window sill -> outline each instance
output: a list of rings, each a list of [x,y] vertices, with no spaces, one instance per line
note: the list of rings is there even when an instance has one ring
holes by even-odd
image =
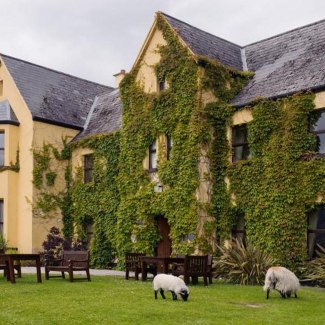
[[[319,160],[325,157],[325,154],[323,153],[311,152],[307,152],[309,153],[303,154],[300,158],[300,160],[305,161]]]
[[[147,171],[150,175],[150,173],[155,173],[159,170],[157,168],[153,168],[151,169],[147,169]]]
[[[10,171],[19,172],[19,166],[11,165],[13,166],[0,166],[0,172],[7,171],[7,170]]]

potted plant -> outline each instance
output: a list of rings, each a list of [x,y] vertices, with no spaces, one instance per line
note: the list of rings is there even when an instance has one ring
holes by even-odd
[[[5,253],[8,246],[7,243],[7,241],[1,233],[0,236],[0,253]]]

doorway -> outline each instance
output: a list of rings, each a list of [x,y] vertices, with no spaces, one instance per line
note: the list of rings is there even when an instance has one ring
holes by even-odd
[[[172,252],[172,244],[171,240],[169,236],[170,232],[170,224],[169,226],[168,221],[165,217],[161,216],[159,216],[155,218],[157,227],[160,237],[160,239],[155,249],[155,255],[159,257],[161,256],[166,257],[166,256],[170,256]]]

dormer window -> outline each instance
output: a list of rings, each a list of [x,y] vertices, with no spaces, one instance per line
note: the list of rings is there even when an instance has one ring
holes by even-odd
[[[167,160],[171,159],[170,158],[172,148],[173,144],[173,141],[171,136],[169,135],[166,136],[167,148]]]
[[[157,145],[156,140],[150,145],[149,150],[149,171],[152,172],[157,171]]]
[[[249,154],[248,137],[247,124],[241,124],[243,125],[234,126],[232,129],[232,148],[233,152],[232,161],[235,162],[241,160],[246,160],[249,158],[250,152]]]
[[[0,167],[3,166],[4,166],[5,160],[5,142],[4,135],[5,135],[3,131],[0,131]]]

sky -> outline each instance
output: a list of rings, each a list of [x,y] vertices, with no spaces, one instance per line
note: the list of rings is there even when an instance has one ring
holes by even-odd
[[[155,12],[161,11],[210,33],[243,46],[263,39],[325,18],[325,0],[157,0],[0,0],[0,53],[11,56],[106,85],[114,86],[114,74],[123,69],[130,70],[154,20]]]

